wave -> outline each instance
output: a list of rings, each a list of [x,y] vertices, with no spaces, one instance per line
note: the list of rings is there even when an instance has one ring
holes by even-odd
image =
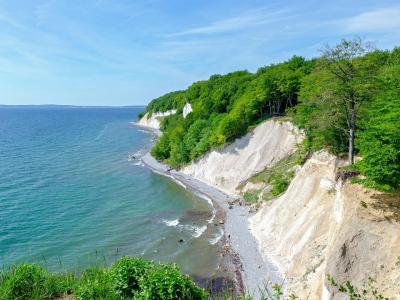
[[[178,227],[184,230],[186,230],[190,232],[194,238],[198,238],[206,231],[207,227],[207,225],[200,226],[188,225],[181,225],[179,219],[169,220],[165,219],[161,221],[167,226],[170,227]]]
[[[189,231],[192,232],[192,236],[195,238],[199,238],[206,230],[207,229],[207,225],[199,226],[187,225],[182,226]]]
[[[198,197],[203,199],[207,201],[210,206],[213,207],[213,203],[211,199],[207,196],[202,193],[196,192],[193,193]]]
[[[179,222],[179,219],[174,219],[176,220],[163,220],[163,223],[170,227],[174,227],[178,226]]]
[[[213,222],[215,218],[216,214],[216,210],[211,199],[207,196],[201,193],[197,192],[193,193],[198,197],[203,199],[207,201],[209,205],[213,208],[212,215],[210,219],[208,221],[209,224]]]
[[[212,245],[213,245],[219,242],[223,236],[224,235],[224,231],[221,229],[220,228],[219,232],[215,233],[212,238],[209,239],[209,243]]]

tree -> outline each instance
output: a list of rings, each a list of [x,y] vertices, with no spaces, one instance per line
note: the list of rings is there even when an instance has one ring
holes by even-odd
[[[368,54],[372,49],[371,45],[362,41],[359,37],[352,40],[344,39],[334,47],[326,46],[321,60],[323,68],[327,70],[330,76],[328,78],[329,82],[322,88],[323,94],[322,101],[330,102],[333,109],[344,117],[346,127],[344,129],[348,138],[348,157],[349,165],[354,164],[354,155],[355,149],[354,145],[358,114],[361,105],[372,97],[374,88],[373,79],[376,67],[372,62],[368,60]]]
[[[358,147],[363,159],[357,163],[361,173],[367,176],[365,182],[368,186],[375,187],[385,190],[392,190],[396,188],[400,185],[400,64],[387,66],[383,69],[379,77],[379,91],[373,100],[368,110],[365,124],[362,124],[361,129],[357,137]]]

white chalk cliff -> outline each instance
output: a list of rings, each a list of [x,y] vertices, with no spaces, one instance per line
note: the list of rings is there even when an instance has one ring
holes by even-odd
[[[149,113],[147,113],[135,124],[142,126],[158,130],[160,129],[160,118],[168,116],[176,113],[176,110],[169,110],[165,112],[158,112],[152,113],[149,117]]]
[[[348,182],[343,184],[336,180],[337,167],[342,163],[338,158],[326,152],[321,151],[313,154],[296,172],[295,176],[285,193],[275,199],[263,204],[256,214],[250,218],[250,229],[257,239],[261,250],[265,257],[276,265],[285,279],[285,286],[287,293],[293,292],[302,299],[347,299],[330,286],[326,275],[331,274],[338,282],[350,281],[360,289],[370,276],[375,279],[377,288],[391,299],[400,299],[400,224],[390,217],[390,213],[373,208],[381,193]],[[231,195],[236,195],[238,185],[257,173],[295,152],[296,146],[303,138],[303,134],[289,122],[269,120],[262,123],[251,132],[220,150],[213,150],[202,158],[185,167],[181,171],[218,188]]]
[[[183,118],[186,118],[188,114],[189,114],[193,111],[192,108],[191,104],[190,103],[186,103],[183,109],[183,114],[182,112]]]
[[[263,253],[276,264],[286,278],[288,290],[297,294],[300,298],[319,299],[342,299],[343,295],[335,293],[327,281],[327,274],[332,275],[339,282],[351,281],[355,286],[362,287],[363,283],[367,283],[369,275],[377,280],[377,284],[387,297],[397,295],[400,290],[400,268],[398,259],[400,251],[400,224],[385,219],[382,213],[370,207],[374,200],[370,197],[375,193],[357,185],[347,183],[343,186],[334,179],[339,161],[336,157],[325,152],[320,152],[314,154],[299,170],[285,193],[278,198],[264,205],[251,220],[251,229],[259,241]],[[361,205],[361,201],[365,202],[368,208]]]
[[[297,144],[302,141],[303,136],[298,129],[293,126],[290,122],[283,122],[271,120],[262,123],[253,130],[243,137],[236,140],[231,144],[221,150],[213,150],[201,159],[183,168],[181,171],[218,188],[231,195],[236,193],[236,189],[239,184],[267,167],[271,166],[278,161],[295,152]]]

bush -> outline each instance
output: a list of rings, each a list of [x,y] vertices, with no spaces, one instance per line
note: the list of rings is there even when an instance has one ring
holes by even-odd
[[[139,282],[144,275],[151,269],[154,268],[154,264],[141,258],[129,257],[122,257],[112,266],[111,270],[111,274],[113,282],[113,286],[116,294],[124,298],[127,297],[133,297],[135,293],[139,290]]]
[[[78,300],[111,299],[120,299],[114,292],[112,278],[109,270],[103,268],[97,267],[93,267],[84,271],[80,280],[79,285],[76,290],[75,295]]]
[[[189,277],[181,274],[179,268],[175,265],[165,265],[161,264],[158,266],[150,270],[140,281],[140,293],[135,298],[139,300],[150,300],[163,299],[167,300],[190,299],[195,300],[202,299],[206,299],[207,296],[203,289],[197,287]]]
[[[25,263],[0,271],[0,300],[27,300],[58,299],[64,295],[73,294],[76,300],[93,300],[102,299],[106,300],[119,299],[206,299],[206,292],[197,286],[188,276],[181,274],[178,268],[174,265],[158,265],[140,258],[122,257],[109,269],[97,266],[86,269],[78,281],[74,275],[68,273],[62,274],[52,274],[39,265]]]
[[[51,274],[42,267],[35,264],[28,264],[24,263],[20,265],[11,267],[11,268],[2,272],[0,280],[0,299],[6,300],[9,299],[18,299],[22,300],[27,299],[52,299],[63,294],[67,294],[71,293],[76,283],[75,276],[68,274],[63,275],[57,274]]]
[[[271,188],[271,193],[274,197],[279,195],[286,191],[289,185],[292,178],[293,178],[294,174],[293,172],[289,172],[288,174],[278,173],[273,175],[270,180]]]

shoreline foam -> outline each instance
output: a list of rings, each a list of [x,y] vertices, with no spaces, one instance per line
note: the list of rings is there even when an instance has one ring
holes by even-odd
[[[216,213],[217,222],[224,226],[222,235],[216,243],[219,242],[226,253],[222,255],[229,255],[228,261],[233,265],[224,266],[234,275],[239,291],[245,291],[256,298],[260,298],[260,289],[264,289],[269,282],[276,283],[282,283],[282,277],[277,268],[269,261],[265,258],[261,252],[259,244],[255,236],[251,233],[249,225],[249,218],[252,214],[249,207],[241,203],[237,198],[227,194],[218,189],[181,172],[172,169],[168,166],[157,161],[148,153],[141,158],[143,164],[158,174],[164,176],[171,178],[175,182],[179,182],[188,189],[206,200],[211,199]]]

